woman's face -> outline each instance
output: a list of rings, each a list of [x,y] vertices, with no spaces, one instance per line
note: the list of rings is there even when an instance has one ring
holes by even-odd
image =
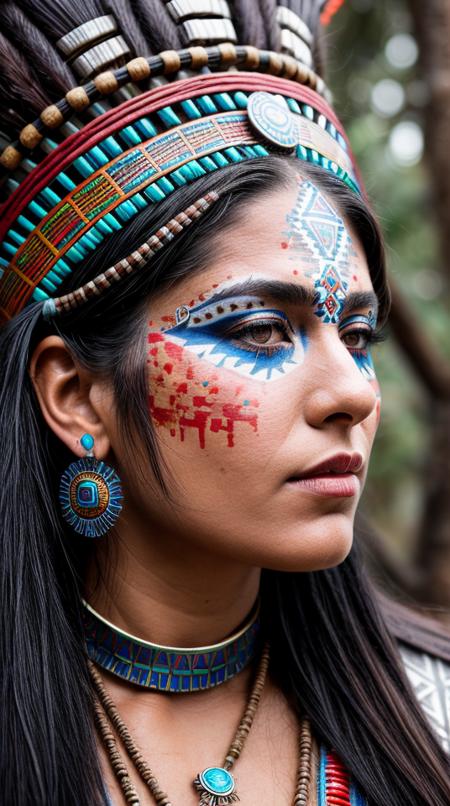
[[[363,250],[334,205],[309,181],[299,176],[290,189],[283,189],[243,207],[240,223],[212,240],[211,266],[166,290],[152,303],[148,327],[148,405],[164,463],[176,488],[175,503],[140,499],[151,523],[186,543],[233,560],[279,570],[315,570],[341,563],[351,548],[354,515],[367,470],[367,465],[379,417],[379,394],[370,353],[370,338],[376,324],[377,304]]]

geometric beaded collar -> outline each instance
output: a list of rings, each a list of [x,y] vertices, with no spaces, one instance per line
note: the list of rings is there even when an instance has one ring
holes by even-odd
[[[258,653],[260,625],[258,602],[243,625],[232,635],[219,644],[190,648],[181,648],[157,645],[128,634],[103,618],[88,604],[83,601],[83,619],[88,657],[101,667],[127,681],[149,689],[165,692],[181,693],[205,690],[219,685],[231,679],[248,665]]]

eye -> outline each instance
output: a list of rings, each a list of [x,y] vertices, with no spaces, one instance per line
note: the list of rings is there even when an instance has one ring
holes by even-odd
[[[283,320],[274,318],[248,322],[231,331],[225,335],[235,343],[238,343],[241,348],[253,351],[272,353],[280,350],[292,348],[293,344],[289,327]]]
[[[345,345],[351,350],[366,350],[375,338],[372,330],[359,328],[357,329],[350,330],[342,334],[341,338]]]

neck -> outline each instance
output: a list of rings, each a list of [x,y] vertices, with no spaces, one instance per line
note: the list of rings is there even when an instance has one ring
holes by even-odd
[[[107,540],[100,541],[88,569],[85,592],[85,598],[101,615],[119,628],[144,640],[162,645],[183,647],[204,646],[217,643],[231,634],[247,617],[257,598],[260,579],[260,570],[229,561],[219,556],[205,553],[204,548],[197,550],[190,542],[188,549],[172,535],[153,535],[147,531],[139,540],[137,534],[120,534],[115,542],[113,563]],[[101,576],[97,575],[97,567],[102,569]]]

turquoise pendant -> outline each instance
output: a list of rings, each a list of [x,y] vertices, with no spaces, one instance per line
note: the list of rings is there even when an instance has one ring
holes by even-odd
[[[219,767],[211,767],[206,769],[198,775],[194,781],[194,786],[200,794],[199,806],[225,806],[240,800],[235,791],[235,784],[233,776],[226,769]]]

